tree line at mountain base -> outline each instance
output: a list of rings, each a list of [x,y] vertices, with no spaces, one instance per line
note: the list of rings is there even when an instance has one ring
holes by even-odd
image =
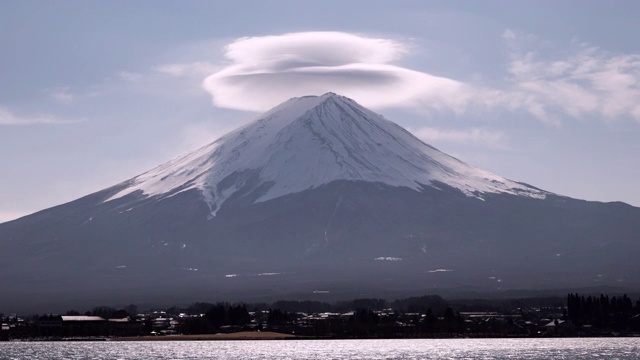
[[[134,304],[121,309],[99,306],[81,316],[79,311],[69,311],[64,315],[52,314],[26,317],[2,316],[2,329],[0,336],[2,340],[35,338],[46,339],[99,336],[104,337],[183,334],[192,335],[244,331],[273,331],[315,338],[404,338],[582,336],[608,336],[640,334],[640,298],[634,302],[626,295],[617,296],[568,294],[566,299],[558,297],[500,300],[446,300],[436,295],[409,298],[390,301],[382,299],[360,299],[330,303],[314,301],[284,300],[269,304],[265,303],[246,304],[242,303],[196,303],[184,308],[175,306],[164,310],[138,312]]]

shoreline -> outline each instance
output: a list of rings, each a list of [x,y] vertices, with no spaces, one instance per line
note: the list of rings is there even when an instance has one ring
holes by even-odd
[[[205,334],[187,335],[174,335],[154,336],[124,337],[112,338],[108,341],[198,341],[221,340],[277,340],[300,339],[308,338],[307,337],[283,333],[273,332],[268,331],[260,332],[242,331],[244,332],[228,333]]]

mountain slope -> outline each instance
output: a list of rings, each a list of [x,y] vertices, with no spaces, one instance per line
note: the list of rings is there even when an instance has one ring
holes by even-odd
[[[160,166],[132,180],[130,185],[107,200],[111,200],[136,191],[142,191],[146,196],[164,195],[195,188],[202,192],[213,213],[255,173],[258,179],[255,187],[270,183],[268,190],[257,201],[263,201],[317,187],[338,180],[366,181],[408,187],[415,190],[441,182],[458,189],[468,195],[481,198],[483,193],[505,193],[544,199],[546,192],[505,179],[457,160],[425,144],[404,129],[348,99],[331,93],[319,97],[313,96],[292,99],[267,112],[258,120],[225,136],[197,151]],[[232,182],[226,181],[230,177],[234,177]]]
[[[640,252],[640,209],[621,203],[588,202],[560,196],[483,171],[429,147],[397,125],[343,97],[329,94],[291,99],[247,125],[190,154],[184,155],[130,180],[63,205],[0,225],[0,272],[4,277],[0,310],[63,311],[75,306],[80,307],[118,303],[173,303],[197,301],[278,299],[284,297],[313,298],[367,296],[390,296],[458,291],[496,291],[508,289],[565,289],[571,287],[613,286],[640,289],[636,254]]]

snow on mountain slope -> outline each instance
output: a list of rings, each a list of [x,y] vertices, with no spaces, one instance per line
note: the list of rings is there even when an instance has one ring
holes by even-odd
[[[251,183],[254,188],[266,183],[271,187],[256,201],[263,201],[317,187],[336,180],[358,180],[412,188],[419,191],[424,186],[437,187],[439,182],[460,190],[466,195],[481,199],[484,193],[504,193],[535,198],[545,198],[547,192],[507,179],[469,165],[443,153],[419,140],[403,128],[347,98],[331,93],[323,95],[292,98],[264,114],[257,120],[226,135],[198,150],[175,159],[128,181],[130,185],[105,201],[110,201],[140,190],[147,196],[172,196],[180,192],[192,189],[200,190],[213,215],[232,194],[247,184],[252,174],[258,173],[258,181]]]

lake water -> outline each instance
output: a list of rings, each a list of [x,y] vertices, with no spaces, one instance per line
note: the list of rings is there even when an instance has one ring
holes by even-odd
[[[640,338],[564,338],[562,339],[443,339],[377,340],[294,340],[272,341],[191,341],[147,342],[0,342],[0,359],[27,359],[34,360],[59,359],[106,360],[129,359],[293,359],[315,359],[319,360],[344,359],[503,359],[640,359]]]

